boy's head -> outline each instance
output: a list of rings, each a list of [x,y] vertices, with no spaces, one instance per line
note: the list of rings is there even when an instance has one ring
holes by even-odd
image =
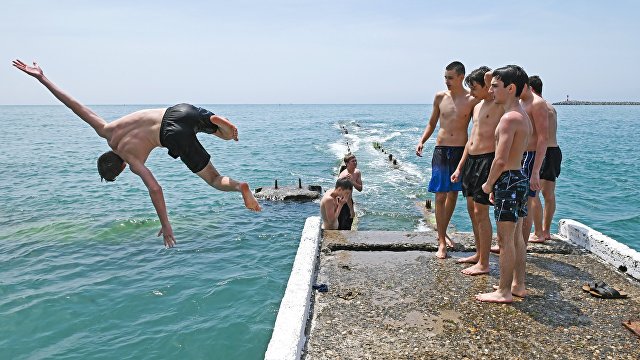
[[[122,158],[113,151],[108,151],[101,155],[97,161],[98,171],[101,177],[101,182],[104,178],[105,181],[110,182],[115,181],[116,177],[123,171],[126,166],[126,164]]]
[[[357,165],[357,161],[356,156],[351,153],[345,155],[344,160],[343,158],[344,163],[347,167],[351,166],[355,167]]]
[[[481,67],[472,71],[465,79],[465,84],[469,87],[471,95],[477,98],[483,98],[482,90],[488,90],[488,85],[485,81],[485,74],[492,70],[486,66],[481,66]]]
[[[448,89],[450,89],[455,85],[461,86],[464,79],[465,72],[465,68],[463,64],[458,61],[454,61],[448,65],[445,69],[445,83]]]
[[[502,92],[498,91],[498,84],[502,83],[502,88],[506,90],[509,93],[513,93],[513,96],[517,98],[521,95],[524,88],[528,83],[528,76],[524,70],[520,66],[514,65],[508,65],[493,71],[492,87],[492,91],[494,94],[495,99],[500,103],[505,99],[502,99]]]
[[[344,178],[336,180],[335,189],[338,193],[339,196],[347,196],[351,193],[353,188],[353,184],[348,180],[345,178]]]
[[[529,85],[531,88],[536,94],[540,96],[542,95],[542,91],[543,85],[541,78],[538,75],[534,75],[529,77]]]

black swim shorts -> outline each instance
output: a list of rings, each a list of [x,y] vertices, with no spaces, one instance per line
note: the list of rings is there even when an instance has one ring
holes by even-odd
[[[529,188],[529,178],[520,170],[509,170],[502,173],[495,184],[493,189],[494,193],[494,215],[496,221],[506,221],[517,222],[518,218],[527,216],[527,195]]]
[[[522,168],[522,171],[529,181],[530,181],[533,170],[533,166],[535,161],[536,153],[535,151],[526,151],[523,155],[521,164]],[[528,197],[535,197],[537,192],[528,188]]]
[[[489,200],[489,195],[482,190],[482,186],[487,180],[492,163],[495,156],[494,152],[476,155],[469,155],[461,171],[462,191],[464,197],[472,197],[474,202],[486,205],[492,205]]]
[[[210,117],[215,114],[207,110],[188,104],[178,104],[167,109],[163,117],[160,130],[160,144],[168,149],[168,154],[174,158],[180,157],[190,170],[195,173],[201,171],[209,162],[210,156],[197,139],[196,133],[201,132],[212,134],[218,130],[218,126],[210,122]]]
[[[562,153],[559,147],[548,147],[546,151],[545,158],[542,165],[540,175],[541,179],[550,181],[554,182],[559,177],[561,169]]]
[[[353,221],[353,219],[351,216],[351,212],[349,207],[346,203],[342,207],[338,217],[338,230],[351,230]]]

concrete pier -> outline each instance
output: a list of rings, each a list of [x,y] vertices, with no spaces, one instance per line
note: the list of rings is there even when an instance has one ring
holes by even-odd
[[[528,296],[509,305],[480,303],[473,298],[475,294],[489,291],[499,280],[498,256],[492,254],[490,274],[472,277],[459,273],[468,264],[458,264],[455,259],[469,255],[475,250],[472,235],[464,233],[451,234],[452,239],[459,244],[448,259],[440,260],[435,257],[436,239],[434,232],[357,231],[319,231],[319,257],[309,255],[309,261],[317,262],[316,270],[308,280],[309,284],[327,284],[328,293],[312,292],[307,323],[303,334],[294,339],[297,351],[285,353],[270,352],[268,358],[293,359],[578,359],[592,358],[613,359],[640,359],[640,338],[623,326],[622,321],[640,320],[640,282],[594,254],[561,238],[530,246],[527,257],[527,278]],[[626,292],[628,299],[601,299],[581,290],[583,284],[594,280],[603,281]],[[283,339],[276,336],[276,329],[271,343],[282,343]],[[632,251],[625,254],[637,261],[638,253]],[[286,311],[281,308],[278,318],[286,318]],[[304,233],[316,233],[306,228]],[[302,295],[301,302],[309,301]],[[298,341],[306,338],[303,346]]]

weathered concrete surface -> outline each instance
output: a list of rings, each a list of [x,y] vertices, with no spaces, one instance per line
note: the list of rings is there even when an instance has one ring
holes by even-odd
[[[489,291],[498,280],[498,257],[492,254],[490,275],[472,277],[463,275],[459,271],[469,265],[455,263],[456,258],[467,256],[468,252],[450,251],[451,259],[437,260],[434,255],[435,234],[425,233],[325,231],[316,283],[326,283],[330,290],[326,293],[315,293],[313,312],[306,349],[306,359],[600,359],[640,359],[640,339],[621,325],[623,321],[640,318],[640,283],[608,266],[587,252],[557,241],[535,246],[527,256],[527,285],[530,292],[527,298],[509,305],[479,303],[474,298],[475,294]],[[608,300],[598,299],[581,290],[582,283],[594,280],[602,280],[627,292],[630,298]],[[470,250],[469,235],[452,234],[453,239]],[[377,246],[380,251],[366,251],[365,244]],[[402,250],[396,243],[408,245]],[[382,245],[395,251],[384,251]]]
[[[305,330],[311,303],[312,285],[310,281],[313,277],[317,262],[321,221],[320,216],[307,218],[286,290],[279,309],[271,339],[264,357],[265,360],[292,360],[300,358],[305,341]]]
[[[379,251],[383,250],[388,251],[403,251],[412,250],[437,251],[438,246],[437,239],[434,232],[413,232],[391,231],[367,231],[363,232],[331,231],[325,231],[323,236],[322,247],[323,251],[350,250],[370,251],[374,250]],[[565,242],[559,241],[550,241],[545,243],[535,244],[530,244],[528,252],[537,253],[556,253],[569,254],[577,251],[581,252],[583,251]],[[475,251],[475,245],[472,233],[454,233],[449,235],[456,245],[452,251],[456,252],[467,251]]]
[[[628,275],[640,280],[640,253],[587,226],[574,220],[566,219],[561,219],[559,223],[559,234],[570,242],[588,250],[595,255],[616,268],[625,270]]]

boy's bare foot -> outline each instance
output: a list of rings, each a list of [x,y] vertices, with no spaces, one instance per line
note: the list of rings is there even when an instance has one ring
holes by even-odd
[[[489,272],[489,266],[485,267],[480,265],[481,264],[476,264],[472,266],[462,270],[460,271],[464,274],[473,276],[477,275],[488,274]]]
[[[551,240],[552,238],[550,233],[543,233],[543,238],[546,240]]]
[[[460,263],[470,263],[474,264],[478,262],[479,260],[479,256],[477,253],[473,255],[468,257],[458,259],[457,262]]]
[[[445,235],[446,243],[447,247],[450,248],[454,248],[456,245],[454,241],[447,235]]]
[[[261,211],[261,208],[257,200],[254,196],[249,187],[247,183],[240,183],[240,190],[246,207],[251,210],[256,211]]]
[[[527,294],[527,291],[523,289],[515,290],[517,289],[512,288],[512,292],[511,290],[512,295],[521,298],[525,298]],[[493,289],[496,290],[498,290],[499,286],[497,285],[493,285]]]
[[[479,294],[475,296],[476,300],[483,302],[500,303],[506,303],[504,304],[512,303],[513,301],[511,294],[507,295],[506,296],[497,291],[489,293]]]
[[[544,243],[547,239],[544,237],[540,237],[534,233],[531,233],[529,237],[528,242],[533,243]]]
[[[445,259],[447,256],[447,251],[446,246],[442,245],[439,245],[438,251],[436,253],[436,257],[440,259]]]

